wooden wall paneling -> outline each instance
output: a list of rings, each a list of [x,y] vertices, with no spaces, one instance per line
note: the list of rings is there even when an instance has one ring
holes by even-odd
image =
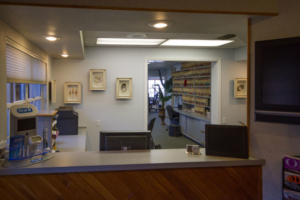
[[[57,178],[67,187],[68,187],[68,188],[77,198],[82,199],[88,199],[92,198],[85,192],[87,191],[82,190],[77,184],[77,183],[72,180],[67,174],[58,174]]]
[[[226,173],[245,191],[245,193],[253,199],[256,199],[257,195],[255,191],[248,182],[245,181],[243,177],[245,175],[241,175],[241,176],[233,169],[235,168],[224,168],[226,169],[221,169]]]
[[[80,173],[80,174],[90,185],[92,187],[105,199],[118,200],[101,184],[103,183],[101,183],[97,180],[95,176],[92,175],[95,173]]]
[[[184,1],[176,1],[176,5],[171,1],[166,1],[162,3],[158,1],[145,1],[137,3],[137,1],[116,1],[118,0],[110,1],[92,1],[94,0],[76,1],[72,0],[68,1],[62,1],[46,0],[42,1],[30,0],[25,1],[11,0],[0,0],[0,5],[10,5],[29,6],[48,7],[69,8],[94,9],[117,10],[141,11],[164,12],[171,12],[194,13],[221,14],[253,15],[272,16],[277,16],[278,12],[275,6],[277,6],[276,1],[268,1],[264,0],[261,4],[260,1],[248,1],[250,2],[231,1],[227,0],[225,4],[224,1],[216,1],[208,2],[196,1],[190,0],[188,4],[184,4]]]
[[[18,191],[15,186],[10,183],[5,179],[7,178],[0,177],[0,188],[1,188],[13,199],[17,199],[24,200],[26,199],[21,192],[22,191]],[[0,194],[0,198],[2,198],[1,196]]]
[[[250,34],[250,25],[251,19],[248,19],[247,22],[247,121],[248,139],[248,150],[250,153],[250,39],[251,41]]]
[[[44,176],[40,175],[35,176],[27,175],[28,177],[32,179],[39,185],[39,189],[41,190],[45,190],[46,188],[46,192],[43,193],[43,198],[45,199],[49,199],[49,200],[53,199],[52,196],[54,196],[54,199],[64,199],[63,195],[57,190],[56,190],[54,186],[47,181]]]
[[[181,193],[175,188],[173,184],[168,181],[170,180],[167,180],[165,176],[164,176],[157,170],[151,170],[153,171],[149,171],[149,174],[160,183],[161,183],[168,192],[172,195],[174,199],[181,200],[186,200],[182,193]]]
[[[247,167],[226,167],[204,168],[180,169],[148,170],[105,172],[62,173],[54,174],[38,174],[26,175],[0,176],[0,199],[41,199],[45,200],[62,199],[132,199],[139,200],[150,199],[176,199],[180,200],[185,199],[220,199],[224,200],[239,199],[262,199],[262,166],[249,166]]]
[[[127,185],[127,184],[122,181],[122,180],[118,178],[114,172],[107,172],[104,174],[112,183],[113,184],[128,198],[130,197],[130,199],[135,200],[140,199]]]
[[[256,184],[257,180],[256,178],[256,180],[243,168],[231,168],[237,172],[235,173],[242,175],[241,178],[248,183],[249,183],[250,187],[254,190],[256,191],[258,189],[257,187],[258,185]]]
[[[226,200],[232,200],[226,194],[213,180],[207,173],[199,173],[199,171],[194,169],[190,169],[196,176],[195,178],[200,182],[206,185],[214,194],[218,196],[218,198]]]
[[[38,200],[39,198],[35,193],[31,192],[32,190],[31,191],[31,186],[29,185],[27,185],[21,181],[15,176],[9,176],[7,177],[6,178],[7,182],[13,186],[13,187],[17,189],[16,190],[20,192],[25,199],[31,199]]]
[[[155,189],[153,189],[145,179],[141,176],[141,172],[133,171],[127,171],[126,174],[128,174],[129,177],[140,185],[141,188],[148,194],[151,199],[155,199],[162,200],[164,199],[157,193]]]
[[[205,196],[209,199],[216,199],[221,198],[225,195],[219,195],[214,192],[206,183],[206,182],[199,181],[199,177],[198,179],[197,176],[192,170],[185,170],[181,172],[185,174],[185,175],[192,183],[194,185],[198,188],[198,190],[202,191]],[[230,199],[228,198],[227,198],[228,200]],[[224,199],[226,199],[225,197]]]
[[[79,173],[67,173],[66,175],[71,178],[74,183],[75,183],[84,191],[89,195],[90,199],[97,200],[95,199],[104,200],[104,199],[94,188],[90,186],[88,182],[87,182],[81,177]]]
[[[201,189],[200,191],[199,188],[195,186],[193,182],[189,179],[187,177],[185,174],[185,172],[183,172],[179,169],[174,169],[176,170],[172,170],[172,172],[186,187],[190,188],[193,194],[198,198],[203,199],[208,199],[206,200],[210,199],[206,196],[204,194]]]
[[[58,178],[59,174],[46,174],[42,175],[47,181],[48,182],[53,186],[53,188],[59,192],[62,196],[67,197],[74,200],[79,199],[69,188],[69,187],[63,184]]]
[[[141,176],[142,174],[143,179],[146,179],[145,180],[163,199],[174,199],[174,198],[164,187],[164,185],[163,185],[159,182],[153,177],[151,175],[148,171],[141,171]]]
[[[186,186],[175,176],[174,175],[171,170],[161,170],[160,173],[164,176],[165,176],[168,181],[173,185],[174,185],[177,190],[187,199],[190,200],[197,199],[197,198],[190,189],[190,188]]]
[[[140,199],[151,200],[150,196],[141,188],[139,184],[134,181],[133,182],[129,175],[123,172],[115,172],[120,180],[129,187],[131,188],[131,189]]]
[[[234,194],[238,193],[242,199],[252,199],[244,190],[242,185],[240,185],[240,181],[233,178],[222,168],[221,168],[217,170],[217,174],[222,177],[224,183],[225,182],[227,182],[228,185],[233,189],[234,193]]]
[[[36,182],[33,178],[27,175],[19,175],[21,176],[17,176],[18,180],[26,185],[30,185],[30,190],[40,199],[50,200],[53,199],[58,199],[59,196],[55,194],[57,194],[58,193],[54,193],[48,189],[46,185],[44,186],[46,187],[40,187],[42,183],[40,181]]]
[[[121,200],[123,199],[124,200],[128,199],[128,196],[124,195],[118,188],[118,187],[111,182],[110,179],[106,178],[106,176],[102,173],[91,173],[91,175],[95,177],[100,183],[102,183],[105,188],[116,197],[116,199]]]
[[[13,200],[13,198],[6,193],[1,187],[0,189],[0,195],[1,193],[0,199]]]
[[[243,192],[244,191],[239,191],[239,189],[235,182],[224,175],[223,172],[220,172],[219,169],[214,170],[208,169],[204,169],[204,171],[208,174],[209,178],[213,180],[223,191],[230,199],[234,199],[237,193],[239,193],[239,197],[240,197],[243,199],[247,199]]]

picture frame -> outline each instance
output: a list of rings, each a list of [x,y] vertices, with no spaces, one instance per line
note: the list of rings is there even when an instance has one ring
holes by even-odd
[[[106,90],[106,70],[104,69],[90,69],[90,90]]]
[[[64,87],[64,103],[67,104],[77,104],[81,103],[81,83],[79,82],[65,82]]]
[[[235,78],[234,83],[234,98],[247,98],[247,89],[248,91],[247,84],[247,79],[245,78]]]
[[[116,81],[116,98],[119,99],[131,99],[132,97],[132,78],[117,78]]]
[[[56,80],[54,80],[52,79],[49,83],[49,99],[51,103],[56,103],[56,90],[57,92],[56,87]]]

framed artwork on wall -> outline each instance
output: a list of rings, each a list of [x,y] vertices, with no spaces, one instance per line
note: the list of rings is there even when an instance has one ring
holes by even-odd
[[[116,98],[119,99],[131,99],[132,97],[132,78],[117,78],[116,83]]]
[[[79,82],[65,82],[64,87],[64,103],[67,104],[76,104],[81,103],[81,83]]]
[[[90,69],[90,90],[106,90],[106,70],[104,69]]]
[[[50,83],[49,81],[49,99],[51,103],[55,103],[56,101],[56,80],[54,80],[52,79]]]
[[[234,98],[247,98],[247,79],[245,78],[235,78],[234,83]]]

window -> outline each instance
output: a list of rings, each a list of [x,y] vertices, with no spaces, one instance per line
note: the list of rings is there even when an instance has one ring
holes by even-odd
[[[8,139],[10,134],[10,108],[15,105],[27,104],[31,104],[35,106],[39,111],[46,107],[46,100],[45,102],[47,87],[47,74],[46,59],[30,51],[19,44],[8,38],[6,38],[6,60],[7,100],[7,133]]]
[[[29,103],[35,106],[38,110],[42,110],[43,106],[42,105],[43,87],[41,87],[46,85],[39,84],[35,84],[15,83],[7,83],[7,132],[7,136],[9,139],[10,131],[10,120],[9,122],[10,116],[10,109],[13,105],[17,105]]]
[[[157,87],[155,87],[155,90],[152,86],[156,84],[160,85],[161,90],[162,88],[163,95],[164,93],[164,89],[162,85],[161,86],[161,82],[160,79],[150,79],[152,80],[148,80],[148,89],[149,97],[154,97],[154,94],[158,92],[159,92],[159,88]],[[165,82],[163,77],[163,83]]]

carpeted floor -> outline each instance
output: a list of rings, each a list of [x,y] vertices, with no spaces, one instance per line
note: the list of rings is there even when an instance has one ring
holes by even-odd
[[[156,117],[156,119],[153,130],[152,131],[152,135],[155,145],[160,144],[162,148],[163,149],[167,149],[186,148],[187,143],[188,144],[196,144],[196,143],[189,139],[183,136],[179,137],[170,137],[168,131],[166,131],[167,125],[160,125],[161,120],[160,119],[158,116],[158,112],[152,111],[151,111],[148,116],[148,122],[155,117]],[[165,122],[167,123],[170,121],[167,119],[165,119]]]

